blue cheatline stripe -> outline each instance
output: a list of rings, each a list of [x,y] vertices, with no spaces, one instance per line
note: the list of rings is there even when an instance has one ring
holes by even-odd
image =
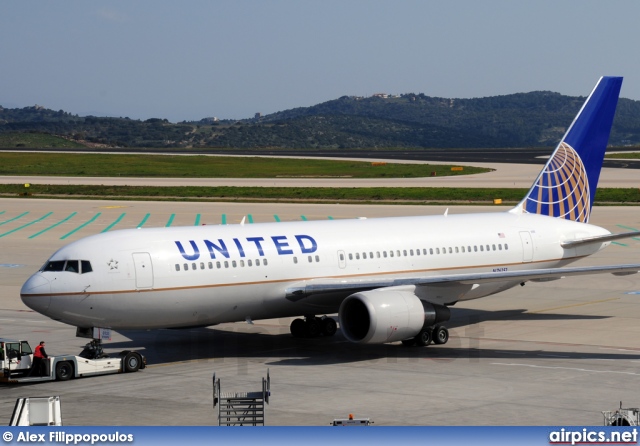
[[[281,221],[278,215],[274,215],[274,218],[276,222],[280,222]]]
[[[3,237],[12,233],[20,230],[24,228],[32,225],[45,219],[51,215],[53,214],[53,212],[49,212],[43,216],[26,224],[7,232],[0,234],[0,237]]]
[[[165,226],[166,227],[170,227],[172,224],[176,214],[174,213],[175,214],[171,214],[167,223]]]
[[[304,221],[308,221],[305,215],[301,215],[301,219]]]
[[[226,225],[227,223],[226,214],[222,214],[221,218],[222,224],[222,225]]]
[[[127,213],[122,213],[113,223],[108,226],[102,231],[101,232],[103,233],[108,231],[122,220],[126,214]]]
[[[63,240],[67,238],[86,226],[95,221],[101,214],[100,212],[95,215],[89,220],[81,225],[70,232],[59,238]]]
[[[633,231],[639,231],[639,229],[632,227],[627,226],[618,224],[617,226],[623,228],[623,229],[627,229]],[[631,237],[631,239],[636,240],[640,240],[640,237]]]
[[[196,217],[194,224],[194,226],[198,226],[200,225],[201,215],[202,214],[197,214]]]
[[[52,229],[69,220],[77,214],[77,212],[74,212],[62,220],[49,227],[48,227],[43,230],[28,237],[30,239],[34,238]]]
[[[623,246],[627,246],[629,245],[613,241],[611,243],[616,245]]]
[[[253,218],[251,214],[248,214],[248,220],[250,224],[253,224],[254,222]]]
[[[146,222],[150,216],[150,213],[147,213],[140,223],[137,226],[137,228],[141,228]]]
[[[29,213],[28,211],[27,211],[13,218],[0,223],[0,227],[1,226],[8,223],[12,222],[21,218]]]

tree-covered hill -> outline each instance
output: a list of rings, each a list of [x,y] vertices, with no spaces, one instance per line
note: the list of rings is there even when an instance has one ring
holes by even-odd
[[[128,147],[236,147],[241,148],[264,147],[307,148],[412,147],[420,148],[479,147],[518,147],[553,146],[558,142],[584,101],[585,97],[571,97],[549,92],[532,92],[473,99],[453,99],[429,97],[422,94],[406,94],[398,96],[365,98],[346,96],[309,107],[290,109],[259,118],[228,122],[214,122],[210,119],[194,122],[171,123],[164,119],[133,120],[128,118],[114,118],[82,117],[37,106],[18,109],[0,108],[0,133],[39,132],[62,136],[74,140]],[[640,145],[640,102],[620,98],[610,141],[611,145]]]

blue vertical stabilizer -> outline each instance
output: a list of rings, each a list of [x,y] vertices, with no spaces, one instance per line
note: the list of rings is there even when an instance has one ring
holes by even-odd
[[[623,77],[602,77],[588,98],[535,182],[524,199],[515,209],[524,212],[544,215],[583,222],[588,222],[612,125]]]

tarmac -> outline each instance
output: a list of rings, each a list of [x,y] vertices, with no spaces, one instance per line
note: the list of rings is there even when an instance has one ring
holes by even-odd
[[[8,423],[17,397],[60,395],[64,425],[217,425],[212,382],[214,372],[221,381],[223,391],[256,391],[269,370],[271,381],[271,399],[266,411],[266,425],[329,425],[334,418],[345,418],[349,413],[371,419],[377,425],[602,425],[602,410],[616,409],[621,400],[626,407],[640,405],[640,277],[632,276],[593,275],[531,284],[453,307],[448,345],[406,348],[399,343],[387,345],[358,345],[347,342],[339,333],[332,338],[296,339],[289,334],[289,319],[226,324],[201,329],[116,332],[104,348],[108,353],[133,348],[146,355],[149,367],[137,373],[29,385],[0,387],[0,423]],[[33,345],[45,339],[49,355],[79,353],[87,340],[75,337],[75,328],[50,320],[24,307],[19,296],[20,286],[56,249],[75,239],[104,231],[135,227],[237,223],[250,215],[253,222],[438,214],[445,212],[446,206],[386,206],[317,204],[125,202],[0,198],[0,337],[26,339]],[[595,207],[590,221],[615,233],[640,229],[640,212],[637,207]],[[583,261],[581,265],[638,263],[640,237],[613,242],[607,249]],[[505,207],[449,207],[449,213],[491,212],[504,211]]]

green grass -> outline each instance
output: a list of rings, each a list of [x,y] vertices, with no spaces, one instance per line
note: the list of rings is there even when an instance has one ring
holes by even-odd
[[[605,155],[605,158],[616,159],[640,159],[640,147],[638,152],[619,153],[609,154]]]
[[[384,165],[373,165],[369,162],[251,157],[224,157],[197,155],[193,156],[100,154],[96,153],[80,154],[0,152],[0,175],[98,176],[109,177],[120,176],[133,177],[216,178],[258,178],[303,177],[388,178],[416,177],[458,175],[486,172],[492,170],[465,166],[463,171],[451,171],[451,165],[404,164],[388,163]]]
[[[460,188],[293,188],[231,187],[166,187],[122,186],[33,185],[27,189],[21,183],[11,185],[0,185],[0,195],[18,197],[27,192],[33,197],[110,199],[151,200],[243,201],[357,202],[365,203],[374,202],[419,204],[432,203],[475,204],[492,204],[494,199],[501,198],[505,205],[512,205],[520,201],[528,189]],[[598,190],[596,204],[619,204],[636,205],[640,204],[640,191],[636,188],[606,188]]]
[[[68,140],[54,135],[39,133],[0,133],[0,148],[85,148],[85,146],[77,142]]]

